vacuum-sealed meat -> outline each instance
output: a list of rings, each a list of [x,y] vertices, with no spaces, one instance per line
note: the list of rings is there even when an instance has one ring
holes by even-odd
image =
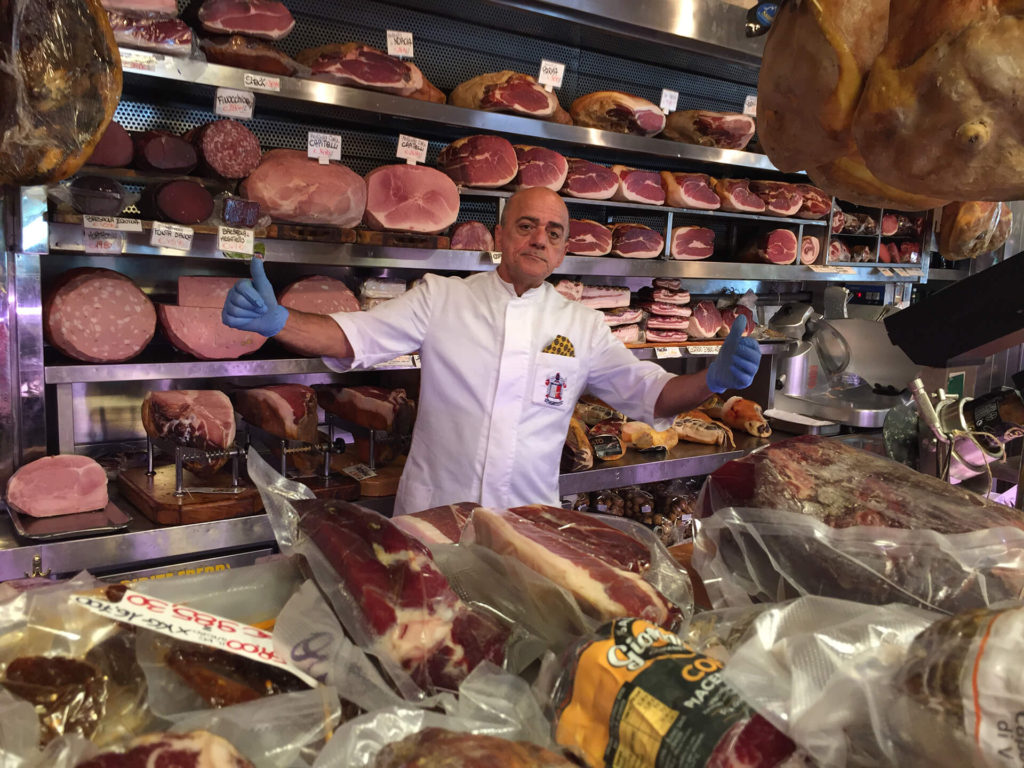
[[[107,751],[79,764],[75,768],[138,768],[157,766],[164,768],[254,768],[253,764],[248,760],[226,739],[206,731],[192,731],[187,733],[150,733],[136,738],[121,751]]]
[[[377,755],[373,768],[425,768],[429,766],[501,766],[505,768],[572,768],[574,763],[546,749],[525,741],[513,741],[486,734],[478,734],[452,731],[432,726],[386,746]]]
[[[243,657],[237,654],[198,645],[181,643],[172,648],[164,660],[165,664],[177,674],[212,707],[223,707],[254,700],[267,696],[285,692],[306,690],[308,686],[290,673],[280,668]]]
[[[59,656],[16,657],[7,666],[0,680],[0,685],[14,695],[31,703],[36,710],[42,727],[41,740],[43,745],[62,734],[79,734],[87,738],[95,732],[104,715],[107,692],[107,680],[100,670],[91,664],[77,659]]]

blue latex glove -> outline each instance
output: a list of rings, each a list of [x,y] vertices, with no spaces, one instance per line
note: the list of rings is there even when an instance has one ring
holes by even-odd
[[[759,345],[755,339],[743,336],[747,323],[746,315],[739,315],[734,321],[717,357],[707,369],[706,382],[711,392],[720,393],[728,389],[745,389],[751,384],[759,366],[761,355]]]
[[[273,288],[266,276],[261,258],[252,257],[251,262],[251,279],[240,279],[228,293],[222,312],[222,321],[225,325],[239,330],[252,331],[268,337],[276,335],[283,329],[288,317],[288,310],[278,304]]]

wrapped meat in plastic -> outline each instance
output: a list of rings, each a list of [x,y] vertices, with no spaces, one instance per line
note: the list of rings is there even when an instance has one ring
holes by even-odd
[[[572,768],[575,764],[551,751],[525,741],[513,741],[486,734],[478,734],[458,732],[436,727],[431,727],[386,746],[377,756],[372,768],[407,768],[419,766],[464,765],[500,765],[506,768]]]

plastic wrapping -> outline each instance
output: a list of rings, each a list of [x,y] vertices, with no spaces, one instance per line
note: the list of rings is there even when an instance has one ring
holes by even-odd
[[[1012,212],[1005,202],[951,202],[942,209],[939,229],[938,248],[941,256],[948,261],[971,259],[1000,247],[1005,243],[1012,224]]]

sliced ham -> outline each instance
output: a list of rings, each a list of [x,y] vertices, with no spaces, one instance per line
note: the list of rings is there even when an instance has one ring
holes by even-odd
[[[561,189],[565,182],[568,171],[568,161],[562,154],[546,148],[526,145],[514,145],[518,169],[511,186],[515,189],[538,187],[545,187],[557,192]]]
[[[431,234],[437,234],[445,230],[455,222],[460,208],[460,197],[454,182],[446,175],[435,169],[419,165],[398,164],[378,167],[369,172],[366,177],[366,204],[365,221],[372,229],[404,231]]]
[[[712,183],[714,190],[721,199],[721,208],[726,211],[750,213],[764,213],[767,209],[765,202],[750,190],[748,179],[713,179]]]
[[[21,466],[7,482],[7,502],[19,512],[35,517],[49,517],[104,509],[108,503],[107,478],[105,470],[95,461],[89,457],[71,454],[44,457]]]
[[[215,33],[238,34],[275,40],[283,39],[293,28],[296,22],[284,4],[275,0],[205,0],[198,12],[199,21],[206,30]]]
[[[814,264],[817,260],[821,249],[820,241],[817,237],[809,236],[804,236],[801,241],[800,258],[800,262],[805,265]]]
[[[665,241],[661,234],[643,225],[632,223],[617,223],[612,225],[612,247],[611,254],[626,258],[647,259],[658,258],[664,251]]]
[[[461,186],[484,188],[493,188],[508,185],[516,177],[519,167],[516,152],[511,143],[500,136],[480,134],[460,138],[445,147],[438,156],[438,167],[443,171],[457,184]]]
[[[751,336],[755,331],[755,319],[751,308],[738,304],[731,307],[725,308],[720,311],[722,319],[722,325],[717,333],[721,337],[727,337],[736,318],[740,315],[746,316],[747,321],[743,336]]]
[[[599,91],[579,97],[571,105],[569,111],[573,121],[576,125],[644,136],[653,136],[661,132],[665,126],[665,114],[658,106],[647,100],[633,95],[617,91]]]
[[[622,307],[614,309],[603,311],[605,322],[608,326],[616,326],[641,322],[644,313],[641,309],[629,307]]]
[[[568,253],[587,256],[603,256],[608,254],[612,247],[612,233],[609,228],[595,221],[571,219],[570,224],[569,238],[567,248]]]
[[[701,210],[716,210],[721,208],[721,201],[719,197],[711,187],[711,179],[707,174],[663,171],[660,174],[663,188],[666,194],[666,204],[673,207]]]
[[[638,324],[629,324],[613,327],[610,329],[613,336],[617,338],[625,344],[640,342],[640,328]]]
[[[670,255],[673,259],[682,260],[696,260],[705,259],[713,255],[714,250],[715,232],[707,227],[690,226],[674,227],[671,234]]]
[[[646,329],[665,330],[686,331],[689,322],[689,318],[658,315],[651,315],[646,322]]]
[[[671,113],[667,118],[663,135],[667,138],[682,142],[725,149],[743,150],[755,133],[756,125],[753,117],[741,113],[719,112],[704,110],[682,110]]]
[[[493,251],[494,247],[493,237],[490,231],[483,223],[476,221],[468,221],[456,224],[452,231],[451,237],[450,248],[456,250]]]
[[[581,301],[583,296],[583,291],[584,287],[582,283],[583,282],[565,279],[561,279],[555,286],[556,291],[570,301]]]
[[[449,97],[449,103],[455,106],[486,111],[508,112],[543,119],[551,119],[558,107],[558,100],[554,93],[547,91],[533,76],[506,70],[498,72],[482,74],[458,85],[452,91]]]
[[[581,298],[583,304],[594,309],[611,309],[629,306],[631,297],[629,288],[625,287],[590,285],[584,285]]]
[[[283,307],[313,314],[331,314],[337,312],[355,312],[360,310],[358,299],[345,283],[333,277],[317,275],[300,279],[290,284],[280,293],[279,302]],[[179,286],[179,304],[182,304]]]
[[[645,341],[649,343],[681,343],[686,341],[690,338],[685,331],[679,330],[667,330],[648,328],[645,332]]]
[[[667,196],[661,184],[660,176],[657,172],[634,169],[623,165],[614,165],[611,170],[618,176],[619,184],[611,199],[627,202],[633,202],[657,205],[664,205]]]
[[[800,211],[803,203],[803,196],[797,189],[795,184],[775,181],[755,181],[750,182],[750,189],[765,202],[767,208],[766,213],[781,216],[793,216]]]
[[[562,194],[572,197],[587,199],[609,199],[617,191],[619,184],[619,178],[617,174],[607,167],[577,158],[568,158],[568,170],[565,182],[561,190]]]
[[[802,195],[803,199],[800,210],[796,213],[796,217],[811,219],[820,219],[827,216],[831,207],[831,199],[824,191],[815,186],[807,184],[795,184],[795,188]]]
[[[687,332],[690,337],[696,339],[709,339],[715,337],[723,322],[721,314],[713,302],[709,300],[705,300],[698,303],[693,309],[693,314],[689,320]]]
[[[652,314],[664,317],[672,317],[687,318],[692,315],[692,310],[689,306],[669,303],[660,301],[642,301],[640,305],[643,309]]]
[[[172,344],[178,349],[202,360],[236,359],[244,355],[258,351],[266,341],[266,337],[254,332],[237,330],[224,325],[221,319],[221,308],[189,307],[162,304],[158,306],[158,315],[161,326]]]
[[[296,57],[299,63],[310,68],[313,78],[341,85],[374,90],[404,96],[411,96],[423,89],[425,81],[422,74],[418,68],[363,43],[352,42],[343,44],[331,44],[300,51]]]

